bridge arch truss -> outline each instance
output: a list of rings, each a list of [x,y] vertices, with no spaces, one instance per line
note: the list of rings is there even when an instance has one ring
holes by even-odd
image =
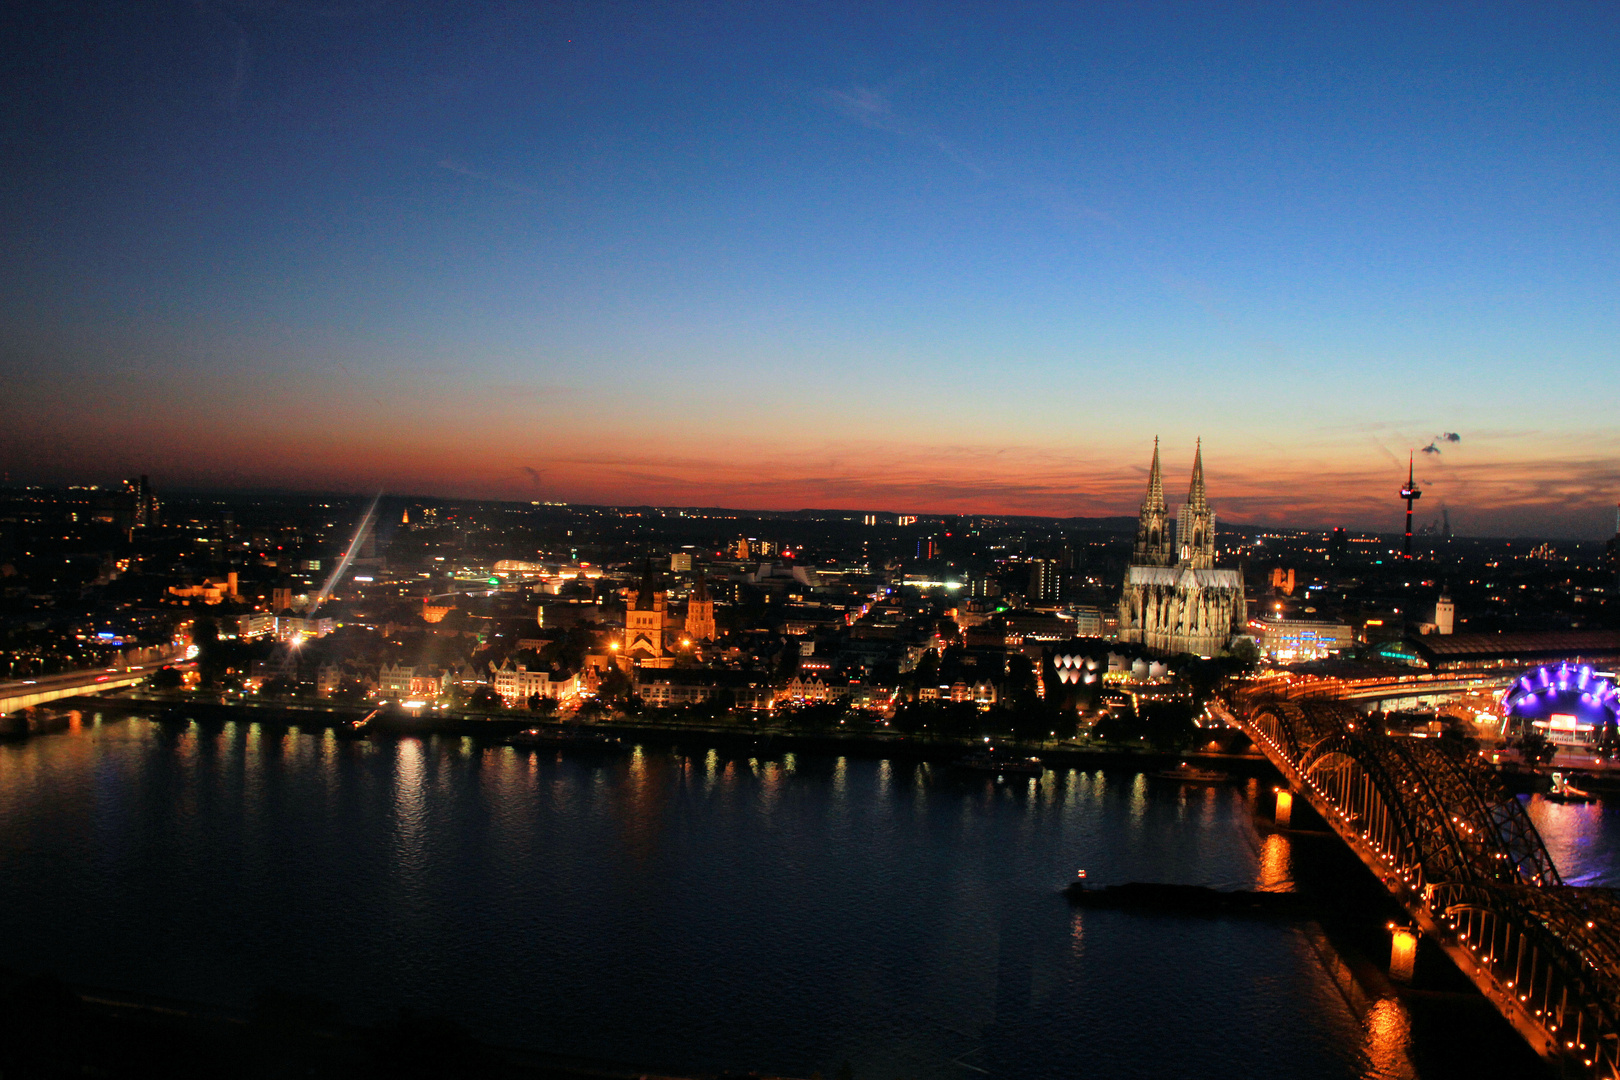
[[[1561,1066],[1565,1074],[1620,1079],[1620,895],[1613,890],[1565,886],[1520,800],[1507,793],[1478,755],[1450,740],[1393,738],[1369,726],[1366,719],[1341,702],[1270,699],[1254,702],[1231,719],[1349,845],[1421,926],[1539,1052]]]

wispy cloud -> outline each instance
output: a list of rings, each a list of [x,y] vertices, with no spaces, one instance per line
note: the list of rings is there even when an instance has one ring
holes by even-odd
[[[437,167],[465,177],[483,182],[508,191],[534,197],[539,197],[542,193],[538,188],[500,175],[477,169],[451,158],[444,158],[436,163]]]

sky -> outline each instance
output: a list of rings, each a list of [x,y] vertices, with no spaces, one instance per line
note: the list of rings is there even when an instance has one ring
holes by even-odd
[[[1416,452],[1420,522],[1446,511],[1457,534],[1599,537],[1613,534],[1620,491],[1620,7],[1610,3],[1139,3],[625,2],[444,4],[379,0],[6,4],[0,37],[0,464],[11,483],[94,483],[147,472],[159,490],[275,488],[607,503],[1100,516],[1135,512],[1157,435],[1173,502],[1181,497],[1199,437],[1215,509],[1226,522],[1397,530],[1409,452]]]

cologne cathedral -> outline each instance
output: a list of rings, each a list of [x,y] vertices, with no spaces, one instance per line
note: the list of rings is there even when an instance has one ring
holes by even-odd
[[[1215,517],[1207,498],[1201,458],[1201,439],[1195,456],[1190,489],[1172,530],[1164,496],[1158,445],[1156,438],[1147,495],[1142,504],[1137,535],[1120,602],[1119,638],[1163,653],[1213,656],[1225,650],[1234,636],[1246,631],[1245,586],[1240,571],[1215,567]]]

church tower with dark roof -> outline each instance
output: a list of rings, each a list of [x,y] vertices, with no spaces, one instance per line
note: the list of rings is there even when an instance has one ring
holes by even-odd
[[[705,575],[700,571],[696,578],[692,592],[688,600],[685,622],[685,635],[695,642],[713,641],[718,637],[714,615],[714,603],[707,589]]]
[[[669,667],[674,660],[667,654],[666,641],[667,591],[662,587],[649,559],[645,563],[640,585],[630,596],[626,605],[623,655],[634,665],[644,667]]]

